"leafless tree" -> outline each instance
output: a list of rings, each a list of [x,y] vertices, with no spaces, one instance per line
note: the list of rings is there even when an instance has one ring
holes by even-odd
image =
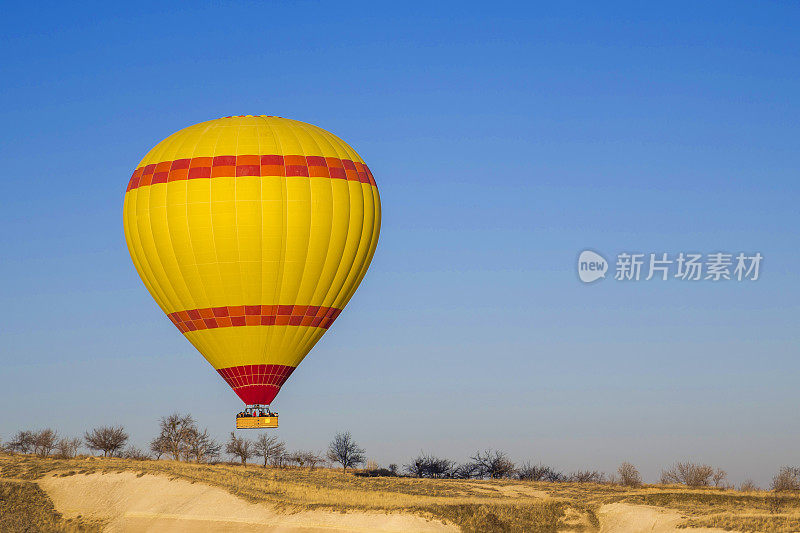
[[[33,450],[36,455],[40,457],[48,457],[56,447],[58,440],[58,434],[53,430],[49,428],[33,433]]]
[[[35,437],[33,431],[19,431],[6,446],[11,450],[21,453],[29,453],[33,450]]]
[[[568,481],[572,482],[583,483],[603,483],[605,480],[605,475],[602,473],[595,470],[579,470],[572,473],[568,476]]]
[[[751,479],[747,479],[742,482],[739,488],[740,492],[752,492],[760,490],[756,483]]]
[[[542,481],[557,482],[565,480],[563,474],[549,466],[541,464],[534,465],[529,462],[526,462],[518,469],[517,474],[518,479],[532,481]]]
[[[138,460],[140,461],[152,459],[149,455],[138,448],[134,446],[129,446],[121,453],[121,457],[128,459]]]
[[[673,484],[678,483],[693,487],[704,486],[708,486],[714,474],[714,470],[710,465],[697,464],[689,462],[678,462],[666,469],[662,470],[661,477],[661,483],[666,484]]]
[[[73,458],[76,456],[82,441],[77,438],[62,438],[57,441],[56,448],[58,457],[66,459]]]
[[[624,462],[618,467],[618,472],[620,484],[630,487],[640,487],[642,484],[642,478],[637,468],[632,463]]]
[[[104,456],[114,456],[122,450],[128,440],[129,436],[121,426],[102,426],[86,432],[84,436],[84,441],[89,449],[95,451],[103,451]]]
[[[476,467],[471,463],[469,463],[456,467],[454,461],[422,452],[405,467],[406,472],[413,476],[423,478],[433,478],[456,477],[462,478],[473,477],[476,472]]]
[[[324,460],[320,455],[310,451],[295,451],[288,455],[288,459],[301,467],[307,466],[313,470],[313,468]]]
[[[515,468],[514,463],[510,461],[506,453],[498,450],[487,450],[483,452],[478,452],[470,459],[478,466],[478,472],[480,477],[489,477],[494,479],[510,477],[514,474]]]
[[[714,472],[712,476],[712,480],[715,487],[720,487],[723,481],[727,478],[727,474],[723,469],[717,468]]]
[[[780,469],[779,473],[774,476],[771,485],[772,490],[777,492],[792,491],[796,491],[800,490],[800,468],[785,466]]]
[[[187,460],[191,459],[199,463],[208,461],[219,456],[221,449],[221,445],[216,442],[209,434],[207,429],[200,431],[195,427],[191,427],[186,433],[185,438],[185,444],[183,447],[184,455]]]
[[[330,443],[327,452],[327,456],[332,462],[340,464],[343,468],[343,472],[346,472],[347,468],[353,468],[365,461],[365,450],[357,445],[348,431],[343,433],[337,433],[334,438]]]
[[[197,429],[193,418],[190,414],[182,415],[175,413],[161,418],[160,425],[160,433],[151,443],[151,449],[156,453],[153,449],[155,444],[161,451],[161,454],[171,455],[173,459],[177,461],[187,453],[189,434]]]
[[[270,462],[279,467],[280,458],[285,454],[286,450],[285,443],[279,440],[277,436],[273,435],[269,436],[263,432],[256,440],[254,444],[254,450],[255,454],[263,458],[265,467]]]
[[[163,455],[169,452],[168,445],[165,439],[160,435],[151,440],[149,446],[150,450],[156,460],[160,459],[162,455]]]
[[[237,437],[234,432],[231,432],[231,436],[226,446],[226,452],[234,456],[238,457],[243,465],[246,464],[246,460],[254,456],[254,448],[252,442],[243,438]]]

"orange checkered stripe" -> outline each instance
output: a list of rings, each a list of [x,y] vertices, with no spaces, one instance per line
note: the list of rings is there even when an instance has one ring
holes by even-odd
[[[366,164],[345,159],[317,156],[287,155],[225,155],[221,156],[186,158],[146,165],[135,169],[125,192],[141,187],[174,181],[220,177],[260,176],[281,177],[319,177],[348,180],[376,185],[374,178]]]
[[[184,333],[191,331],[224,327],[285,325],[318,327],[325,329],[329,328],[341,312],[341,309],[331,307],[296,305],[245,305],[243,306],[228,306],[187,310],[170,313],[168,317],[179,330]]]

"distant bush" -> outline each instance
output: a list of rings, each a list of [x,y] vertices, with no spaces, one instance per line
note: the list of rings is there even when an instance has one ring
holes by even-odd
[[[559,482],[565,480],[565,476],[560,472],[546,465],[540,464],[534,465],[529,462],[524,463],[517,469],[516,474],[517,478],[521,480]]]
[[[712,481],[715,487],[724,487],[728,485],[723,483],[727,478],[727,474],[724,470],[717,468],[714,472],[712,476]]]
[[[739,491],[746,492],[751,492],[760,490],[756,483],[751,479],[747,479],[741,483],[740,488],[739,486]]]
[[[619,476],[619,483],[624,486],[633,487],[640,487],[642,484],[642,478],[637,468],[632,464],[624,461],[619,467],[617,472]]]
[[[34,433],[31,431],[19,431],[6,445],[7,448],[14,452],[25,453],[29,453],[33,450],[34,442]]]
[[[150,455],[144,452],[140,449],[134,446],[129,446],[119,455],[123,458],[142,461],[153,459]]]
[[[285,455],[288,461],[296,464],[301,467],[308,467],[313,470],[318,465],[326,460],[318,454],[310,451],[296,451]]]
[[[605,481],[605,476],[603,473],[596,471],[583,470],[579,470],[572,473],[568,476],[567,480],[571,482],[588,483],[601,483]]]
[[[374,468],[370,469],[365,469],[364,471],[355,473],[356,476],[363,477],[397,477],[398,475],[396,469],[394,471],[390,469],[384,468],[378,466]]]
[[[452,460],[441,458],[425,453],[421,453],[408,464],[404,466],[405,471],[410,475],[414,477],[425,478],[446,478],[451,477],[455,468],[455,464]]]
[[[81,440],[76,438],[60,438],[56,445],[57,457],[64,459],[69,459],[75,457],[81,445]]]
[[[58,442],[58,434],[53,430],[49,428],[33,433],[33,452],[40,457],[46,457],[50,455],[56,447]]]
[[[771,485],[772,490],[777,492],[792,491],[796,491],[800,490],[800,468],[785,466],[773,478]]]
[[[691,487],[709,486],[715,471],[710,465],[697,464],[689,462],[678,462],[666,469],[662,470],[660,482],[664,484],[684,484]]]
[[[114,456],[120,453],[128,440],[129,436],[121,426],[102,426],[86,432],[84,438],[86,445],[90,450],[97,451],[102,451],[104,456]]]
[[[487,450],[483,452],[477,452],[471,459],[474,464],[477,465],[477,472],[479,477],[488,477],[493,479],[506,478],[511,477],[515,472],[515,465],[508,457],[506,453],[498,450]]]

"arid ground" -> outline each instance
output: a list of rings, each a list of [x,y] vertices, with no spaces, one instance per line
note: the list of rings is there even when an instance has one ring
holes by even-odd
[[[702,489],[657,485],[633,489],[609,484],[555,483],[506,480],[450,480],[360,476],[331,469],[284,468],[224,464],[210,465],[88,457],[64,460],[20,455],[0,455],[0,531],[213,531],[236,532],[426,531],[625,532],[667,532],[687,528],[691,531],[800,531],[800,496],[762,491],[746,492],[708,488]]]

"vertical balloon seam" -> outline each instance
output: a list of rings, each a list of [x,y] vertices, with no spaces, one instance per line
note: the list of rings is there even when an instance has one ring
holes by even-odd
[[[324,301],[329,307],[333,307],[341,311],[344,307],[336,305],[336,296],[339,292],[341,288],[347,281],[348,274],[346,272],[342,277],[337,289],[337,281],[342,271],[342,267],[348,250],[348,245],[351,241],[352,211],[352,199],[350,193],[350,184],[346,182],[342,185],[347,194],[346,204],[340,205],[347,208],[347,222],[344,239],[341,248],[338,250],[339,256],[333,263],[337,265],[333,277],[324,297]],[[324,130],[308,125],[316,130],[318,134],[322,132],[321,136],[330,142],[340,159],[344,159],[343,154],[356,161],[361,158],[350,156],[345,143],[334,136],[329,136],[324,134]],[[307,353],[325,332],[322,332],[315,340],[313,335],[306,339],[301,351]],[[355,253],[352,254],[352,261],[356,259]],[[337,184],[331,183],[332,187]]]
[[[297,289],[297,296],[291,301],[295,305],[313,305],[311,299],[316,290],[324,263],[319,269],[313,268],[309,272],[309,255],[311,251],[313,230],[315,221],[314,212],[313,177],[309,176],[306,182],[309,194],[308,208],[309,212],[309,222],[306,243],[306,254],[303,269]],[[313,151],[316,156],[324,153],[313,136],[306,131],[301,122],[293,123],[293,128],[304,133],[307,138],[308,148],[306,148],[300,136],[294,131],[293,132],[303,150],[303,154],[307,159],[309,150]],[[307,328],[296,328],[287,334],[285,342],[290,349],[294,345],[297,349],[302,346],[300,342]],[[297,364],[301,362],[307,353],[301,350],[296,352]],[[304,292],[311,292],[308,301],[300,301],[300,295]],[[312,284],[309,291],[306,286],[310,283]]]
[[[322,261],[322,266],[320,270],[320,276],[329,266],[329,259],[331,251],[334,227],[332,214],[336,204],[333,179],[329,179],[327,182],[330,192],[331,219],[324,259]],[[320,333],[316,328],[311,327],[306,329],[302,333],[297,341],[299,359],[298,364],[302,361],[311,349],[311,346],[307,346],[308,340],[316,337],[315,343],[323,336],[326,330],[324,330]],[[316,301],[323,305],[325,304],[325,298],[327,294],[318,300],[315,298],[321,288],[319,278],[313,291],[309,304],[313,305]],[[298,127],[306,131],[307,135],[313,139],[314,135],[308,131],[307,124],[299,122]],[[339,153],[332,144],[331,149],[338,155]],[[323,153],[321,149],[319,153]]]
[[[349,233],[350,227],[350,201],[349,192],[345,183],[344,190],[348,191],[348,195],[346,201],[337,201],[336,187],[338,186],[336,181],[330,179],[329,184],[331,188],[332,213],[331,217],[335,221],[337,208],[347,210],[347,221],[343,238],[340,246],[329,247],[329,251],[326,255],[326,266],[329,257],[333,257],[332,266],[333,273],[322,300],[322,306],[333,307],[333,303],[329,298],[336,284],[340,272],[341,264],[347,249],[347,244],[350,237]],[[305,344],[300,346],[298,353],[304,358],[310,350],[312,345]],[[312,334],[310,338],[316,337],[315,345],[327,330],[323,330],[318,335]],[[332,224],[329,240],[333,243],[333,235],[334,227]],[[336,150],[337,156],[340,151]],[[334,255],[331,256],[331,250]]]
[[[293,177],[285,176],[286,201],[283,203],[286,207],[286,217],[287,223],[286,230],[287,256],[295,259],[296,252],[289,253],[288,243],[293,242],[299,250],[303,249],[302,261],[296,263],[295,268],[289,269],[290,275],[281,282],[281,291],[278,304],[293,306],[298,303],[297,301],[305,272],[305,268],[308,257],[308,249],[310,237],[310,229],[308,235],[300,232],[299,224],[296,220],[294,228],[289,226],[288,221],[291,215],[297,215],[290,210],[293,203],[292,198],[295,194],[293,190],[301,183],[295,180],[304,180],[304,177]],[[286,329],[280,337],[280,343],[278,347],[278,353],[289,353],[291,346],[290,342],[293,335],[291,329]],[[301,140],[294,132],[293,124],[289,123],[285,129],[285,135],[294,137],[299,153],[291,155],[301,155],[305,161],[306,155],[306,150]],[[303,243],[299,242],[301,237],[306,237]],[[292,276],[291,272],[300,272],[296,276]],[[285,275],[287,269],[283,269]]]
[[[179,181],[185,181],[186,195],[184,210],[185,217],[187,246],[191,251],[191,257],[194,263],[192,266],[196,274],[196,278],[198,281],[202,280],[202,275],[200,271],[198,258],[191,235],[191,231],[189,221],[189,204],[190,182],[188,179]],[[215,354],[217,350],[212,339],[202,335],[188,335],[188,332],[183,332],[184,335],[203,357],[209,365],[214,366],[205,354],[206,352],[210,355]],[[195,156],[200,139],[208,132],[211,126],[207,125],[202,131],[197,131],[195,137],[190,136],[185,138],[181,147],[181,152],[185,147],[189,153],[189,146],[191,146],[191,155],[190,159]],[[211,306],[211,299],[206,288],[204,283],[199,282],[194,290],[199,290],[202,294],[204,299],[202,302],[205,305],[199,305],[201,301],[193,294],[194,305],[192,309]]]

